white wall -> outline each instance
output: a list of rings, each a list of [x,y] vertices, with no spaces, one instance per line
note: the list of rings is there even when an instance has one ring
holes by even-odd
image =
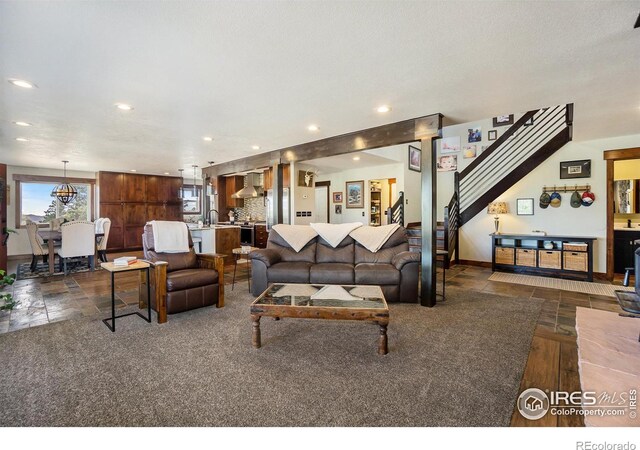
[[[501,232],[518,233],[528,233],[536,229],[543,230],[550,234],[559,235],[597,237],[594,255],[594,272],[606,272],[606,165],[603,159],[603,151],[631,147],[640,147],[640,134],[598,140],[579,142],[572,141],[558,151],[496,200],[508,202],[509,214],[500,216]],[[493,216],[481,212],[461,228],[460,241],[460,258],[465,260],[484,261],[491,261],[491,241],[489,234],[493,232]],[[589,207],[572,208],[569,202],[571,193],[562,194],[562,205],[558,208],[539,209],[539,199],[543,186],[559,186],[576,184],[590,184],[596,197],[595,202]],[[580,159],[591,159],[591,178],[568,181],[559,179],[559,165],[561,161],[579,160]],[[516,216],[516,198],[534,198],[534,216]],[[439,177],[438,192],[445,192],[454,182],[447,177]]]
[[[330,192],[343,192],[342,214],[335,214],[335,203],[333,203],[333,196],[331,196],[330,209],[330,223],[341,223],[360,222],[364,224],[369,224],[370,216],[370,186],[369,181],[374,180],[392,178],[396,178],[399,184],[398,191],[402,190],[401,184],[404,177],[403,172],[403,165],[400,163],[386,165],[352,169],[330,174],[320,174],[317,181],[331,181]],[[345,182],[364,180],[364,208],[350,209],[346,209],[346,201]]]
[[[7,226],[10,228],[16,228],[16,220],[15,207],[17,199],[16,185],[13,179],[13,174],[48,176],[62,176],[62,170],[14,166],[7,166],[7,172],[8,184],[10,187],[9,205],[7,207]],[[31,247],[25,229],[17,229],[18,234],[12,234],[9,239],[8,244],[8,256],[25,255],[31,255]],[[95,172],[88,172],[67,170],[67,177],[95,179]],[[94,199],[92,196],[91,200],[93,203]]]
[[[301,225],[307,225],[314,221],[315,211],[315,188],[313,183],[311,187],[301,186],[298,185],[298,172],[301,171],[313,170],[314,168],[303,163],[291,163],[291,175],[290,179],[292,196],[292,224]],[[301,217],[297,217],[296,213],[297,211],[311,212],[311,216]]]
[[[488,141],[488,132],[491,130],[496,130],[498,139],[506,130],[510,129],[510,125],[505,126],[493,127],[493,119],[491,118],[467,123],[444,127],[442,131],[443,138],[459,136],[460,140],[461,151],[452,155],[457,155],[458,167],[457,171],[461,172],[476,159],[474,158],[464,158],[462,149],[466,145],[476,145],[478,151],[477,156],[481,155],[481,150],[483,146],[489,147],[494,141]],[[449,203],[453,195],[454,189],[454,171],[448,172],[438,172],[438,188],[437,197],[438,201],[437,214],[438,220],[442,222],[444,215],[444,209]],[[482,138],[481,142],[468,143],[468,129],[481,127]],[[437,156],[441,156],[441,148],[442,140],[438,140]],[[523,114],[517,112],[514,116],[514,122],[518,120]]]

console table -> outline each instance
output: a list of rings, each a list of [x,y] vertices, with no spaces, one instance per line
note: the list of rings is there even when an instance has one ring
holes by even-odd
[[[593,282],[593,245],[597,238],[593,237],[561,236],[545,236],[525,234],[492,234],[492,271],[526,272],[534,274],[576,278]],[[553,248],[547,250],[544,246],[545,242],[553,242]]]

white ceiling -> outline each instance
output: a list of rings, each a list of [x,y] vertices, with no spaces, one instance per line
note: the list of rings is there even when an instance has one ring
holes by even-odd
[[[173,172],[212,160],[220,162],[373,126],[439,112],[455,122],[466,122],[505,113],[568,102],[575,102],[574,138],[579,140],[640,133],[640,31],[632,28],[640,10],[638,1],[486,2],[248,1],[174,2],[112,1],[0,1],[0,161],[14,165],[59,168],[61,159],[70,159],[69,170],[131,170],[152,173]],[[23,78],[38,84],[39,89],[23,90],[5,82],[9,78]],[[131,103],[136,110],[124,113],[112,106],[117,102]],[[394,109],[384,116],[373,111],[381,103],[389,103]],[[26,129],[11,124],[19,119],[35,125]],[[311,122],[320,125],[320,132],[311,133],[305,129]],[[201,140],[206,134],[215,138],[210,144]],[[25,143],[14,141],[19,136],[31,139]]]
[[[371,154],[365,152],[357,152],[304,161],[305,166],[309,166],[318,171],[319,175],[344,171],[346,169],[353,169],[393,164],[398,164],[399,161]],[[356,156],[360,158],[357,162],[352,159]]]

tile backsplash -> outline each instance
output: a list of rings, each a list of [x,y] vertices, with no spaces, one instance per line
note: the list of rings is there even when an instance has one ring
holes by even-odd
[[[244,198],[244,207],[240,208],[234,208],[236,220],[249,220],[249,214],[251,219],[252,220],[257,220],[262,221],[266,219],[266,209],[264,203],[264,197],[261,196],[256,198]]]

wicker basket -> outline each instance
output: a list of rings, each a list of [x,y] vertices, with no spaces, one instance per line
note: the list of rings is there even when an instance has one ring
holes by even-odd
[[[564,252],[564,269],[567,270],[586,272],[588,271],[588,257],[587,253],[583,252],[575,252]]]
[[[542,268],[557,269],[561,269],[561,251],[543,250],[538,250],[538,267]]]
[[[516,250],[516,265],[523,266],[532,267],[536,267],[536,250],[530,249],[523,249],[521,248]]]
[[[501,264],[514,265],[514,248],[495,247],[495,260],[496,264]]]
[[[563,250],[570,251],[586,252],[588,247],[587,244],[578,244],[564,243],[563,246]]]

